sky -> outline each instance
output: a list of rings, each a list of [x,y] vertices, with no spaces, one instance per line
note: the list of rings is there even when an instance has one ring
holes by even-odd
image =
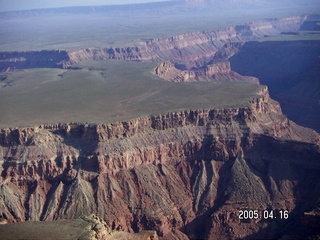
[[[163,0],[0,0],[0,11],[6,11],[25,10],[29,9],[48,8],[62,7],[73,6],[88,6],[103,5],[126,4],[143,3],[165,1]]]

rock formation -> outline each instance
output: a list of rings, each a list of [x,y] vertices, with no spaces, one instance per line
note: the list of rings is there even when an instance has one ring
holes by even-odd
[[[0,159],[1,163],[0,200],[0,217],[10,222],[30,220],[46,220],[71,219],[94,213],[103,218],[111,229],[132,232],[139,232],[143,230],[155,230],[159,236],[169,239],[206,238],[213,239],[219,236],[226,239],[239,238],[250,235],[258,237],[273,237],[281,235],[281,227],[286,226],[303,216],[304,212],[313,210],[320,203],[319,182],[314,180],[320,173],[320,149],[319,134],[311,130],[300,127],[283,116],[278,103],[270,99],[266,87],[261,89],[260,96],[251,100],[249,107],[226,109],[199,109],[133,119],[129,121],[105,124],[85,124],[77,123],[48,125],[14,129],[9,128],[0,130]],[[285,209],[290,212],[290,219],[239,220],[239,209],[275,210]]]
[[[171,62],[167,61],[162,63],[154,69],[154,73],[158,76],[166,80],[174,82],[186,82],[205,81],[226,82],[239,81],[246,82],[259,83],[259,80],[256,78],[248,76],[243,76],[231,70],[230,61],[221,61],[214,64],[209,64],[205,67],[194,70],[180,70],[175,67]]]

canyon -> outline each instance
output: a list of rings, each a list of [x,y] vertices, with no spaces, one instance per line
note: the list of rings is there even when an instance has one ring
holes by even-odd
[[[20,52],[0,52],[0,70],[5,74],[19,69],[48,68],[77,69],[76,64],[87,61],[98,61],[109,59],[132,62],[154,62],[158,64],[153,73],[161,78],[173,82],[243,82],[260,83],[269,86],[271,96],[281,103],[284,113],[291,119],[303,126],[312,128],[319,132],[319,98],[317,81],[312,80],[319,78],[317,61],[320,51],[316,35],[311,41],[302,39],[286,41],[286,36],[299,36],[298,32],[317,31],[319,15],[310,15],[276,18],[252,21],[246,24],[231,27],[187,33],[168,37],[157,38],[117,47],[53,50],[30,51]],[[271,41],[259,42],[256,40],[270,37]],[[272,36],[283,36],[274,42]],[[300,61],[305,62],[299,65]]]
[[[31,237],[37,239],[56,234],[49,230],[58,226],[62,230],[55,237],[71,239],[313,239],[319,238],[320,212],[320,150],[319,117],[319,39],[282,39],[317,30],[320,15],[299,15],[295,16],[251,21],[245,24],[124,43],[114,46],[0,52],[0,80],[3,85],[0,94],[9,89],[9,94],[38,94],[36,90],[51,86],[52,91],[63,92],[62,103],[56,105],[48,90],[40,101],[50,100],[46,107],[62,108],[70,115],[67,105],[74,100],[83,114],[91,107],[95,115],[100,111],[109,111],[107,107],[99,109],[96,105],[111,105],[118,121],[60,121],[53,123],[29,108],[34,121],[43,119],[43,123],[0,127],[0,235],[8,239]],[[130,68],[122,62],[139,64],[152,63],[153,69],[140,75],[135,71],[148,71],[144,67]],[[185,1],[190,6],[202,7],[217,1],[198,1]],[[119,79],[112,79],[117,63],[123,63]],[[89,94],[90,85],[96,85],[95,95],[100,99],[83,97]],[[210,100],[207,94],[219,95],[209,107],[201,98]],[[2,113],[11,113],[3,104],[13,104],[8,99],[0,103]],[[241,212],[257,212],[258,216],[241,217]],[[9,121],[0,116],[0,123],[7,125]],[[117,80],[126,91],[118,91]],[[31,77],[40,75],[38,85]],[[302,117],[295,122],[297,110]],[[201,93],[196,99],[190,92]],[[117,98],[103,98],[102,95],[111,95]],[[123,78],[127,78],[132,82],[130,86]],[[177,93],[185,90],[183,98]],[[192,8],[185,8],[189,11],[199,11]],[[180,101],[190,106],[176,104]],[[149,81],[140,80],[144,75]],[[49,73],[45,69],[58,70]],[[149,107],[149,103],[159,105]],[[281,41],[271,40],[280,37]],[[235,4],[239,1],[227,1]],[[111,63],[104,60],[116,60]],[[23,91],[19,92],[19,83]],[[32,85],[28,89],[24,84]]]
[[[9,222],[35,220],[49,221],[60,219],[74,219],[94,212],[104,219],[110,228],[121,231],[136,232],[147,229],[156,230],[158,235],[164,239],[178,238],[183,239],[211,239],[217,236],[227,239],[244,237],[250,235],[260,238],[282,237],[281,229],[299,221],[306,216],[307,212],[318,211],[320,198],[318,181],[314,181],[320,170],[320,143],[319,134],[312,130],[300,127],[282,115],[279,104],[270,99],[266,86],[259,91],[260,97],[251,99],[249,107],[226,109],[200,109],[134,119],[129,121],[106,124],[86,124],[76,123],[49,125],[26,128],[7,128],[1,130],[0,135],[2,165],[1,170],[1,216]],[[239,209],[257,209],[261,211],[269,209],[287,209],[290,213],[290,218],[279,220],[252,220],[240,221],[239,216]],[[301,237],[311,232],[305,228],[299,232]],[[317,213],[311,220],[317,225]]]

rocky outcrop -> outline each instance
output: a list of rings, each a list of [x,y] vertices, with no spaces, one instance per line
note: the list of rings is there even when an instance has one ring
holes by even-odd
[[[200,68],[196,70],[180,70],[175,67],[171,62],[167,61],[162,63],[154,69],[154,73],[158,76],[166,80],[174,82],[192,82],[199,81],[204,82],[202,81],[228,82],[239,81],[246,82],[259,83],[259,80],[256,78],[248,76],[243,76],[231,70],[230,61],[224,61],[218,62],[214,64],[210,64],[203,68]]]
[[[169,61],[167,61],[162,63],[154,69],[154,74],[166,80],[174,82],[186,82],[195,81],[199,80],[195,72],[196,71],[188,70],[180,70],[174,66],[174,64]]]
[[[284,209],[301,216],[307,198],[311,207],[314,203],[318,184],[314,179],[320,172],[319,135],[314,131],[297,126],[282,115],[279,105],[270,99],[266,88],[262,88],[260,92],[261,96],[251,100],[250,107],[223,109],[204,109],[184,111],[134,119],[129,121],[105,124],[66,124],[46,125],[30,128],[2,129],[0,133],[0,159],[1,163],[0,202],[0,216],[8,221],[43,220],[69,219],[93,213],[103,218],[111,229],[132,232],[140,232],[144,230],[154,230],[162,237],[184,239],[188,236],[192,238],[215,238],[219,236],[226,238],[236,238],[251,234],[262,234],[260,230],[270,227],[275,230],[268,235],[279,233],[275,220],[242,222],[239,218],[239,209]]]

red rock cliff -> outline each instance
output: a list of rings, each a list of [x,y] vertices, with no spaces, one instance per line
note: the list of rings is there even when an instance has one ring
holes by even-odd
[[[274,232],[267,232],[267,236],[273,236],[279,231],[275,220],[259,221],[243,221],[239,219],[238,210],[243,208],[256,209],[285,209],[299,215],[306,198],[311,206],[316,204],[317,198],[312,197],[319,186],[313,179],[319,174],[320,168],[319,135],[314,131],[297,126],[282,115],[278,104],[269,98],[267,88],[262,88],[260,97],[252,99],[250,107],[226,109],[204,109],[184,111],[134,119],[130,121],[105,124],[59,124],[17,129],[1,129],[0,134],[0,159],[1,163],[0,200],[0,216],[11,221],[40,220],[51,220],[65,218],[76,218],[83,215],[94,213],[101,217],[114,229],[138,232],[144,229],[154,229],[161,236],[169,238],[176,237],[182,239],[188,236],[192,238],[236,238],[256,234],[261,237],[265,234],[262,230],[271,227]]]

